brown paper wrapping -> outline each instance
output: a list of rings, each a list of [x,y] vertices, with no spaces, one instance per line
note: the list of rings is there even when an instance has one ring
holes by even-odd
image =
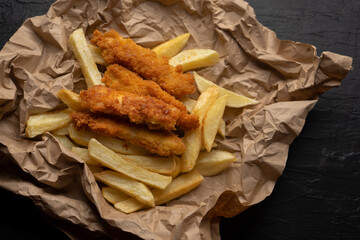
[[[261,201],[271,193],[276,181],[284,169],[290,144],[301,131],[308,113],[315,104],[320,94],[332,87],[337,87],[351,69],[352,58],[325,51],[318,57],[314,46],[297,42],[278,40],[274,32],[263,26],[257,21],[253,9],[244,1],[169,1],[165,4],[152,1],[140,1],[60,0],[54,3],[46,15],[27,19],[0,52],[0,100],[1,104],[0,139],[2,156],[0,174],[0,186],[30,198],[49,216],[63,220],[94,232],[104,233],[116,239],[130,233],[145,239],[218,239],[219,235],[217,216],[232,217],[248,207]],[[127,215],[116,210],[104,200],[94,178],[86,165],[60,144],[48,133],[35,139],[24,138],[25,122],[29,115],[44,112],[59,106],[60,102],[55,93],[62,88],[78,90],[85,87],[79,66],[68,46],[68,37],[76,28],[83,28],[88,38],[96,27],[103,31],[112,28],[120,32],[122,36],[131,38],[143,46],[151,48],[164,41],[186,32],[191,32],[191,37],[186,48],[210,48],[219,52],[222,60],[216,66],[197,71],[201,75],[226,88],[258,100],[260,104],[243,109],[226,109],[224,118],[229,121],[226,139],[217,138],[218,148],[234,152],[238,158],[232,167],[216,176],[205,178],[201,185],[188,194],[161,206]]]

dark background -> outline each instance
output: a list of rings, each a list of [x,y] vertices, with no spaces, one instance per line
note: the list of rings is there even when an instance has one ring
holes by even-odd
[[[311,44],[317,47],[319,56],[324,50],[354,57],[353,69],[338,88],[332,89],[321,96],[319,101],[309,114],[303,130],[296,140],[291,144],[286,169],[278,181],[272,194],[262,202],[231,219],[221,218],[220,227],[222,239],[360,239],[360,73],[359,69],[360,51],[360,0],[249,0],[250,5],[255,9],[258,20],[264,25],[275,31],[279,39],[287,39]],[[48,217],[39,212],[29,199],[14,194],[0,188],[0,239],[68,239],[66,235],[55,227],[59,222]],[[26,18],[45,14],[54,0],[0,0],[0,44],[1,48],[12,35],[22,24]]]

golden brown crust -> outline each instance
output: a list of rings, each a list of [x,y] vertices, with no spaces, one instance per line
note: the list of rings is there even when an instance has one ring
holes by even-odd
[[[120,36],[119,33],[114,30],[107,31],[104,34],[97,30],[95,30],[92,37],[91,42],[101,48],[104,60],[109,64],[116,63],[120,64],[137,73],[144,78],[156,82],[161,88],[177,98],[179,98],[188,94],[195,92],[194,77],[190,74],[183,74],[182,71],[181,66],[174,67],[170,65],[167,58],[159,57],[151,50],[140,46],[130,39],[125,39]]]
[[[181,139],[173,133],[167,132],[152,131],[140,126],[134,125],[124,121],[121,121],[103,116],[97,116],[90,113],[76,112],[71,114],[75,128],[85,128],[96,133],[118,138],[126,141],[130,143],[144,148],[153,153],[163,156],[177,155],[182,154],[185,150],[185,146]]]
[[[196,128],[199,126],[199,121],[197,115],[189,115],[184,104],[160,88],[158,84],[152,81],[144,80],[137,74],[117,64],[113,64],[108,66],[106,71],[102,80],[105,85],[113,89],[132,93],[145,96],[149,96],[154,97],[174,106],[180,110],[181,114],[179,120],[178,118],[177,126],[184,130],[188,130]]]
[[[180,116],[180,110],[173,106],[153,97],[147,96],[142,96],[127,92],[123,92],[114,90],[104,86],[99,85],[91,87],[87,90],[80,91],[81,106],[93,112],[99,112],[127,118],[132,122],[138,124],[146,124],[151,129],[160,129],[168,131],[175,130],[175,126]]]

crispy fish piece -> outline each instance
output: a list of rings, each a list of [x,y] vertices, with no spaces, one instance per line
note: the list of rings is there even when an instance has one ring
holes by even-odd
[[[132,122],[138,124],[146,124],[151,129],[159,129],[168,131],[175,130],[175,126],[180,116],[180,110],[173,106],[153,97],[147,96],[142,96],[127,92],[117,91],[107,87],[98,85],[85,90],[81,91],[79,95],[81,100],[81,106],[95,113],[99,112],[122,117],[127,117]]]
[[[148,150],[152,153],[155,153],[161,156],[181,155],[185,150],[185,146],[181,139],[178,136],[171,132],[167,132],[153,131],[149,130],[145,127],[134,125],[125,121],[116,120],[114,117],[110,118],[105,116],[101,116],[89,113],[81,112],[77,112],[71,114],[75,127],[80,128],[85,128],[96,133],[118,138],[130,143],[144,148]]]
[[[184,130],[188,130],[196,128],[199,126],[198,116],[194,114],[188,114],[185,105],[174,97],[165,91],[161,89],[159,85],[152,81],[143,79],[137,74],[120,65],[116,64],[111,64],[113,65],[108,66],[106,71],[102,80],[103,83],[110,88],[117,90],[122,91],[133,93],[138,95],[154,97],[163,101],[168,104],[175,106],[176,108],[180,110],[180,118],[178,119],[177,126]]]
[[[183,74],[181,65],[174,67],[170,65],[168,59],[163,57],[158,57],[154,51],[140,46],[130,39],[123,39],[116,30],[112,30],[102,33],[96,29],[91,40],[91,43],[97,46],[102,50],[102,54],[105,61],[110,64],[114,63],[118,63],[135,72],[145,79],[154,81],[154,82],[158,83],[161,88],[177,98],[179,98],[191,93],[195,92],[194,78],[190,73]]]

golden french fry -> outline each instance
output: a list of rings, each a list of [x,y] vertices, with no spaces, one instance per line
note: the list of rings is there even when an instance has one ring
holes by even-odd
[[[85,110],[81,105],[81,101],[79,95],[69,90],[63,89],[62,89],[57,92],[57,95],[63,103],[64,103],[70,108],[76,111],[81,111]]]
[[[90,50],[92,57],[96,64],[103,65],[103,66],[107,66],[109,65],[103,58],[101,49],[99,47],[89,44],[88,43],[88,47]]]
[[[125,155],[119,154],[121,157],[141,167],[153,172],[166,175],[172,175],[175,170],[176,167],[175,156],[171,157],[159,157],[149,156],[129,155]]]
[[[181,52],[169,60],[169,64],[173,66],[181,65],[184,72],[191,70],[193,70],[199,68],[208,67],[214,65],[219,62],[219,55],[216,51],[209,49],[192,49],[190,50],[186,50]]]
[[[69,123],[63,127],[56,129],[50,132],[54,135],[60,135],[62,136],[69,135],[69,128],[71,123]]]
[[[225,108],[228,96],[229,95],[224,95],[220,97],[219,97],[211,106],[207,112],[205,118],[204,117],[203,130],[203,137],[204,145],[207,151],[210,152],[213,143],[217,132],[219,128]]]
[[[53,135],[62,145],[71,150],[74,145],[65,135],[59,135],[53,134]]]
[[[165,190],[153,189],[152,192],[155,199],[155,204],[160,205],[167,202],[179,197],[189,192],[199,185],[203,180],[203,176],[200,175],[196,170],[192,170],[192,171],[184,174],[174,179],[172,182]],[[117,203],[113,206],[122,212],[129,213],[141,210],[147,207],[144,204],[133,198],[130,198],[123,201]]]
[[[196,84],[198,89],[201,93],[205,91],[208,87],[215,86],[217,87],[219,92],[219,96],[228,95],[229,95],[227,101],[226,105],[230,107],[239,108],[250,105],[253,105],[258,103],[258,101],[249,98],[244,96],[228,90],[219,86],[212,82],[200,76],[195,72],[192,74],[194,75]]]
[[[93,174],[102,172],[103,171],[105,170],[100,166],[94,165],[87,165],[87,166]]]
[[[119,155],[103,145],[96,140],[97,139],[92,138],[89,142],[88,148],[91,158],[99,162],[100,164],[125,175],[131,178],[142,182],[150,186],[155,188],[164,189],[171,183],[172,177],[159,174],[145,169],[140,167],[135,164],[130,162],[123,158]]]
[[[214,148],[217,147],[217,143],[215,142],[214,141],[211,147],[212,150]],[[205,151],[206,149],[207,148],[203,145],[202,144],[200,151]]]
[[[148,206],[155,206],[154,198],[151,192],[147,186],[143,183],[135,180],[117,172],[107,170],[102,172],[94,174],[96,180],[102,182],[107,185],[114,188],[119,190],[128,195],[133,197],[142,203]]]
[[[101,79],[102,78],[100,73],[95,62],[92,57],[92,55],[85,37],[84,33],[82,29],[77,29],[70,35],[69,40],[70,47],[71,47],[77,60],[78,60],[81,70],[85,78],[86,83],[88,88],[95,85],[100,85],[102,84]]]
[[[171,200],[179,197],[191,191],[203,181],[203,177],[195,170],[193,170],[189,172],[179,176],[180,177],[175,178],[172,182],[165,190],[153,189],[152,192],[155,199],[155,203],[156,205],[160,205]]]
[[[69,128],[69,134],[72,140],[78,144],[87,147],[89,142],[91,138],[94,138],[107,147],[114,151],[122,154],[137,155],[149,155],[149,152],[142,148],[125,142],[125,141],[118,139],[100,135],[83,129],[78,130],[71,124]]]
[[[91,158],[89,152],[87,148],[84,148],[73,146],[71,149],[74,154],[82,159],[86,164],[90,165],[94,165],[101,166],[98,162],[92,159]]]
[[[188,112],[190,113],[194,107],[196,103],[196,100],[186,97],[181,98],[180,100],[185,106]]]
[[[109,202],[113,204],[123,201],[130,198],[130,196],[114,188],[110,187],[102,187],[102,194],[105,199]]]
[[[216,174],[222,171],[231,165],[236,159],[234,155],[232,153],[224,151],[218,150],[213,150],[210,152],[201,152],[197,161],[195,168],[201,175],[206,176],[211,176]]]
[[[46,132],[50,132],[54,130],[65,126],[71,122],[71,119],[70,114],[73,110],[67,109],[49,112],[44,113],[30,116],[28,119],[26,124],[27,124],[25,132],[26,135],[31,138],[44,133]]]
[[[192,114],[198,115],[200,124],[198,128],[192,130],[186,131],[184,136],[183,141],[186,147],[185,152],[181,155],[182,163],[182,172],[188,172],[192,170],[195,165],[196,161],[202,145],[202,132],[203,120],[209,108],[214,102],[218,96],[218,91],[216,87],[209,88],[200,95],[195,106],[192,111]]]
[[[173,179],[177,177],[180,173],[182,168],[182,162],[181,158],[175,156],[175,164],[176,164],[174,172],[171,175],[171,176]]]
[[[122,212],[123,212],[127,214],[141,210],[147,207],[145,205],[134,198],[128,198],[128,199],[121,201],[118,202],[114,204],[114,207]]]
[[[221,119],[219,127],[218,132],[220,135],[220,137],[221,135],[224,139],[226,135],[226,125],[224,120],[222,119]]]
[[[152,49],[158,56],[162,57],[166,57],[171,58],[175,56],[177,54],[184,48],[187,43],[190,36],[190,33],[187,33],[180,35],[177,37],[163,43],[159,45]]]

